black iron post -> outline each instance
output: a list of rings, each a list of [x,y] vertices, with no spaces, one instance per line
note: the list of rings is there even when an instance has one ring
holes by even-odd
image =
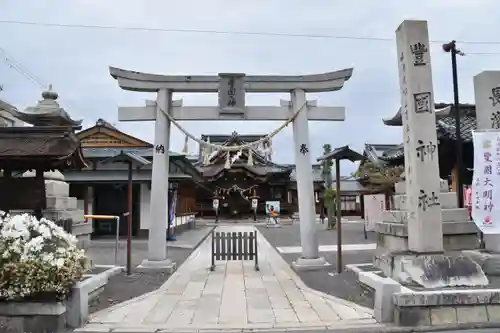
[[[464,173],[463,172],[464,168],[463,163],[461,130],[461,123],[459,103],[458,77],[457,70],[457,54],[464,55],[461,51],[456,48],[456,43],[454,40],[449,43],[443,45],[443,50],[451,54],[453,84],[454,103],[453,107],[455,118],[455,122],[456,128],[455,130],[456,140],[456,189],[458,208],[464,208],[463,187],[464,183],[463,178]]]
[[[336,225],[337,231],[337,273],[343,273],[342,252],[342,224],[341,218],[342,218],[341,192],[340,194],[341,188],[340,165],[340,159],[335,159],[336,175],[336,209],[337,221]]]

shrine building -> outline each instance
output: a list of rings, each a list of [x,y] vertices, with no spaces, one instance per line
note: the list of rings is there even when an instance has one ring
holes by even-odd
[[[439,158],[439,164],[440,178],[449,180],[452,191],[456,191],[456,152],[455,117],[452,111],[452,104],[440,103],[435,103],[436,127],[438,142],[436,153]],[[464,166],[463,175],[465,184],[471,184],[473,167],[473,152],[472,131],[477,128],[475,105],[471,104],[459,104],[460,120],[461,118],[460,126],[462,145],[462,155]],[[369,160],[376,164],[384,166],[404,165],[404,145],[402,143],[398,145],[365,145],[365,154]],[[384,124],[390,126],[402,126],[401,110],[400,110],[392,117],[383,119]]]
[[[94,126],[77,133],[77,137],[80,139],[83,155],[88,167],[80,171],[74,170],[68,170],[64,172],[65,179],[70,185],[70,195],[78,199],[79,208],[84,210],[86,214],[109,215],[123,216],[127,211],[127,193],[128,165],[121,163],[106,163],[107,160],[123,152],[128,153],[151,162],[153,154],[153,145],[147,142],[122,132],[104,120],[99,119]],[[198,172],[184,155],[169,152],[170,157],[169,176],[172,186],[178,187],[178,194],[174,227],[180,230],[187,226],[187,221],[196,213],[195,192],[196,182],[200,181]],[[149,213],[151,189],[151,163],[133,171],[133,208],[132,212],[133,236],[146,236],[149,228]],[[110,236],[116,234],[116,226],[114,220],[90,220],[93,224],[93,236]],[[120,235],[126,235],[126,219],[122,217],[120,227]]]
[[[279,201],[281,216],[289,216],[298,211],[297,188],[294,165],[273,162],[272,142],[266,141],[256,148],[232,152],[210,151],[200,148],[196,154],[188,155],[186,146],[184,154],[169,152],[170,162],[169,176],[170,184],[178,189],[175,226],[178,231],[188,227],[185,222],[195,214],[200,217],[213,217],[215,213],[212,200],[216,197],[220,200],[219,217],[235,219],[250,217],[253,212],[250,200],[255,197],[258,201],[257,215],[265,215],[265,201]],[[152,144],[122,132],[104,120],[99,119],[95,126],[76,133],[81,142],[83,155],[88,166],[80,171],[67,169],[64,173],[65,179],[70,185],[70,194],[78,199],[79,208],[84,209],[86,214],[109,215],[123,216],[127,209],[127,188],[128,166],[123,163],[107,163],[106,161],[122,153],[128,153],[145,159],[151,163],[133,171],[133,209],[132,216],[134,237],[145,237],[148,231],[151,188],[152,158],[154,148]],[[353,180],[341,179],[343,215],[360,215],[359,194]],[[202,140],[218,145],[229,146],[239,146],[262,139],[266,135],[241,135],[235,132],[230,135],[202,135]],[[316,212],[319,215],[322,205],[324,188],[320,164],[312,166]],[[94,236],[115,236],[116,227],[113,221],[91,220],[93,224]],[[121,219],[120,234],[126,235],[125,219]]]
[[[202,177],[202,183],[214,194],[208,197],[205,191],[199,187],[196,196],[197,210],[201,216],[213,216],[215,213],[212,202],[215,197],[219,199],[219,216],[230,218],[247,217],[252,214],[251,199],[258,198],[257,214],[261,215],[265,214],[265,201],[280,201],[280,215],[291,215],[298,210],[297,185],[295,175],[295,166],[288,164],[279,164],[272,161],[272,141],[265,140],[257,148],[246,148],[235,152],[217,151],[212,151],[200,148],[198,157],[192,162]],[[265,135],[240,135],[235,131],[230,135],[202,135],[202,140],[215,144],[225,146],[239,146],[264,139]],[[320,199],[323,188],[320,165],[313,165],[312,169],[315,195],[316,212],[319,213],[321,204]]]

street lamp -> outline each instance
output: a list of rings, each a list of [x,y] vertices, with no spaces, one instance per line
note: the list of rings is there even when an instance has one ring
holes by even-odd
[[[463,167],[462,144],[460,124],[461,122],[459,108],[459,93],[458,86],[457,63],[457,54],[462,56],[466,54],[456,48],[456,40],[450,42],[442,45],[443,51],[451,54],[452,70],[453,82],[454,104],[455,125],[456,127],[455,131],[456,139],[456,167],[457,171],[456,188],[457,199],[459,208],[463,208],[464,204],[463,199]]]

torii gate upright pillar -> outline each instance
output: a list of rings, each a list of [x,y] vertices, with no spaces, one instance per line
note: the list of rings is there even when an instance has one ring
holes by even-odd
[[[319,257],[318,239],[316,235],[316,214],[315,210],[312,168],[309,151],[309,137],[307,112],[299,112],[293,121],[293,132],[296,167],[296,176],[299,211],[302,255],[294,264],[294,268],[300,268],[304,266],[309,266],[313,262],[317,267],[325,264],[324,258]],[[298,89],[291,92],[291,98],[292,110],[295,112],[306,103],[306,96],[303,90]]]
[[[166,89],[162,89],[157,92],[156,113],[156,117],[154,135],[154,145],[152,171],[151,198],[150,201],[148,256],[148,260],[142,263],[142,266],[153,266],[170,267],[175,268],[175,265],[166,257],[166,231],[169,213],[168,204],[169,178],[169,153],[170,133],[171,123],[165,113],[170,111],[172,100],[172,92]]]
[[[158,92],[157,102],[146,101],[146,107],[119,107],[119,121],[155,121],[155,141],[152,178],[151,203],[148,251],[148,259],[142,263],[142,267],[159,268],[174,268],[175,264],[167,259],[166,246],[166,231],[168,216],[168,183],[170,122],[191,120],[212,121],[216,120],[289,121],[292,117],[295,146],[297,187],[298,191],[302,254],[293,264],[294,269],[315,269],[324,267],[328,264],[319,254],[316,226],[312,171],[309,142],[308,120],[325,121],[345,121],[345,109],[341,107],[316,107],[315,101],[306,101],[306,92],[323,92],[340,90],[352,74],[353,68],[323,74],[295,76],[249,76],[232,73],[215,76],[167,76],[142,73],[114,68],[110,68],[110,73],[124,90],[151,92]],[[219,92],[219,106],[211,107],[182,106],[182,101],[172,101],[172,92]],[[270,93],[291,92],[291,101],[282,101],[280,107],[245,106],[245,92]]]

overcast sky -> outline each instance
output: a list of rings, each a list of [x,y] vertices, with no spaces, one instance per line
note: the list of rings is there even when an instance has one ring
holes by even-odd
[[[153,142],[153,123],[118,123],[117,118],[117,105],[143,105],[146,98],[155,99],[154,95],[121,90],[109,74],[108,66],[159,74],[216,74],[220,72],[243,72],[249,74],[266,74],[289,75],[320,73],[354,67],[354,74],[341,91],[310,96],[322,105],[347,107],[346,122],[310,122],[311,157],[321,156],[323,143],[329,143],[335,147],[347,144],[361,152],[365,143],[401,143],[402,129],[384,126],[381,119],[394,114],[398,108],[399,95],[395,41],[226,34],[120,30],[116,29],[74,28],[0,23],[0,48],[45,84],[51,83],[59,94],[61,104],[75,118],[84,119],[85,127],[92,126],[98,118],[104,118],[129,134]],[[489,44],[463,43],[457,44],[467,53],[498,53],[498,55],[470,54],[459,59],[460,102],[473,102],[472,77],[483,70],[498,70],[500,66],[500,13],[497,0],[424,0],[414,1],[392,0],[255,0],[249,1],[203,0],[0,0],[0,20],[49,23],[151,28],[259,32],[357,37],[395,38],[395,29],[405,19],[428,20],[431,41],[497,41]],[[0,85],[4,85],[0,97],[21,109],[34,104],[40,98],[41,88],[12,68],[0,49]],[[183,125],[194,134],[229,134],[234,130],[243,134],[266,134],[281,124],[276,122],[219,122],[190,122]],[[449,55],[441,51],[441,43],[433,43],[431,50],[435,95],[438,102],[450,102],[452,98],[451,73]],[[291,127],[273,139],[275,162],[294,163]],[[279,99],[289,97],[281,94],[253,94],[246,97],[248,105],[279,105]],[[217,94],[190,94],[182,96],[186,105],[216,105]],[[175,128],[170,150],[182,151],[184,136]],[[352,171],[352,166],[346,163],[342,174]],[[190,142],[190,152],[198,151],[196,145]]]

